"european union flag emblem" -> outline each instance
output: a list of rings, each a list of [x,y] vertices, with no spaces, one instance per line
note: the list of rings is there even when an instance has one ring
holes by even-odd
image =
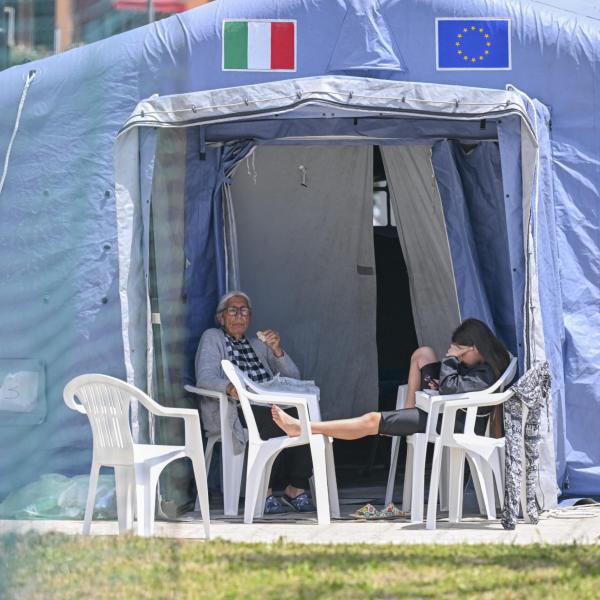
[[[482,18],[465,19],[447,18],[437,18],[436,23],[437,69],[442,70],[473,69],[480,70],[511,70],[511,52],[510,19]]]

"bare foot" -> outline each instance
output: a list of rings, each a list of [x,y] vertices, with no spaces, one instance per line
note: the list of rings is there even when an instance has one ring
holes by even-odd
[[[272,405],[271,409],[273,421],[290,437],[296,437],[300,435],[300,427],[299,420],[292,417],[286,413],[279,407],[275,405]]]

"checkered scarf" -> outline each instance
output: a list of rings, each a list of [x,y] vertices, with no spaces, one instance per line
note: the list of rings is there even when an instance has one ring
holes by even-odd
[[[245,336],[239,340],[237,340],[224,331],[229,360],[241,370],[246,373],[251,380],[258,383],[269,381],[271,377],[259,359],[247,338]]]

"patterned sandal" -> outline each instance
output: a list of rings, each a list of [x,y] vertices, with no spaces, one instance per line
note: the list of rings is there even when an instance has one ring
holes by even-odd
[[[355,519],[364,520],[374,520],[380,518],[380,511],[371,504],[367,504],[362,507],[353,513],[352,512],[349,516]]]
[[[406,518],[410,516],[409,513],[403,511],[396,507],[393,502],[385,507],[382,511],[378,511],[381,519],[385,519]]]

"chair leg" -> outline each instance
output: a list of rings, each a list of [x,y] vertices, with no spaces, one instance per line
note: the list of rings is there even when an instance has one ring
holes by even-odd
[[[420,523],[423,521],[424,501],[424,490],[425,468],[427,448],[427,437],[423,434],[415,434],[411,465],[411,500],[410,504],[411,520],[412,523]],[[434,507],[437,503],[437,495],[434,500]],[[429,501],[431,503],[431,494]]]
[[[133,528],[134,507],[135,497],[135,474],[132,467],[122,466],[117,466],[114,468],[115,474],[116,490],[117,510],[119,529],[119,533],[125,533]]]
[[[429,491],[426,528],[433,531],[436,527],[437,507],[437,501],[440,475],[443,447],[439,438],[438,438],[434,445],[434,450]]]
[[[94,462],[93,463],[90,471],[88,493],[84,518],[83,535],[89,535],[91,530],[91,523],[95,501],[98,477],[100,469],[100,465]]]
[[[159,475],[164,465],[156,465],[148,466],[141,464],[135,464],[136,486],[136,497],[138,528],[138,535],[146,537],[153,535],[154,531],[155,505],[156,501],[156,489]]]
[[[407,452],[403,485],[402,506],[402,510],[405,512],[411,512],[412,492],[413,465],[414,459],[414,448],[415,440],[414,436],[407,436]]]
[[[386,489],[385,502],[386,507],[393,499],[393,494],[394,490],[397,467],[399,448],[401,438],[398,436],[392,436],[391,447],[390,465]]]
[[[340,518],[340,512],[338,492],[334,460],[332,438],[325,438],[325,456],[327,475],[327,484],[329,495],[329,502],[330,514],[332,518]]]
[[[475,492],[476,496],[477,505],[479,509],[479,514],[483,516],[486,516],[484,496],[484,492],[481,488],[480,482],[478,478],[472,475],[471,478]]]
[[[279,453],[277,453],[269,458],[264,465],[260,481],[259,491],[257,496],[254,513],[254,518],[260,518],[264,517],[264,509],[273,465]]]
[[[462,517],[463,497],[464,473],[465,455],[464,451],[458,448],[449,448],[446,453],[449,457],[448,499],[449,521],[455,523],[460,521]]]
[[[504,448],[499,447],[494,454],[491,461],[496,487],[498,501],[498,505],[501,510],[503,509],[504,493]]]
[[[227,516],[237,516],[239,507],[239,500],[245,453],[245,447],[242,453],[235,455],[231,444],[222,444],[222,450],[224,513]]]
[[[210,468],[214,447],[217,441],[219,441],[219,437],[215,435],[208,437],[206,445],[204,457],[206,473],[207,471],[207,474]]]
[[[480,512],[486,515],[489,520],[496,519],[495,501],[493,483],[493,474],[489,464],[479,456],[471,453],[467,453],[467,457],[471,471],[476,490],[478,485],[480,490],[481,496]]]
[[[440,511],[444,511],[449,510],[449,479],[450,465],[448,448],[445,448],[442,454],[442,465],[440,475],[439,497]]]
[[[252,523],[254,516],[259,492],[262,496],[264,469],[265,465],[269,457],[262,452],[260,446],[256,446],[250,443],[248,447],[245,502],[244,507],[244,523],[248,524]]]
[[[311,435],[310,440],[310,448],[312,459],[316,498],[318,524],[323,525],[330,524],[329,498],[327,486],[327,473],[325,457],[325,444],[323,435]]]
[[[206,539],[210,539],[210,518],[208,492],[206,467],[204,462],[195,456],[190,456],[192,463],[200,507]]]

